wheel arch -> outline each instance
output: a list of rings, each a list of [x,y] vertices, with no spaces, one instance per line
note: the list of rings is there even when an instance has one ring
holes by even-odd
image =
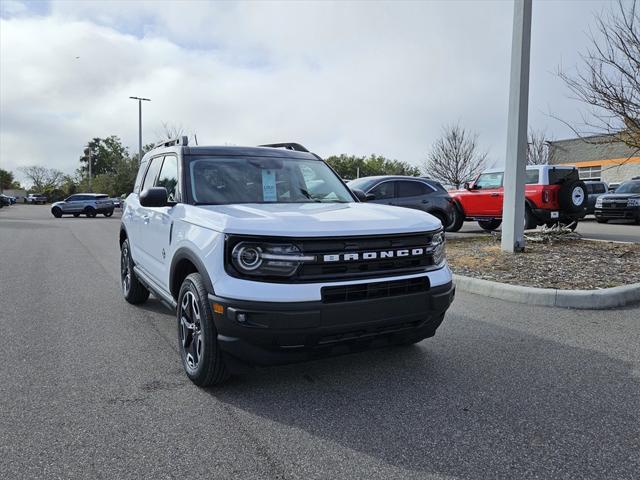
[[[172,297],[177,301],[178,296],[182,283],[187,276],[192,273],[199,273],[202,278],[203,282],[208,293],[213,294],[214,292],[212,283],[206,268],[198,256],[191,250],[185,247],[181,247],[175,253],[171,261],[169,287]]]

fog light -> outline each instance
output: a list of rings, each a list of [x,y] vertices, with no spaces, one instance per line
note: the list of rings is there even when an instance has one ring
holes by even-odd
[[[246,313],[238,313],[237,312],[236,319],[239,323],[246,323],[247,319],[247,317]]]

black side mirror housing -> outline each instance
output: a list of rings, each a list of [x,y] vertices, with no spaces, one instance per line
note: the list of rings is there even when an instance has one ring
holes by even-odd
[[[464,189],[469,190],[471,189],[470,184],[469,182],[464,182],[463,187]]]
[[[352,191],[357,198],[360,202],[365,202],[368,200],[368,196],[363,190],[357,189],[352,189]]]
[[[166,188],[162,187],[153,187],[145,190],[141,193],[139,198],[141,206],[146,207],[160,207],[167,206],[168,202],[168,194]]]

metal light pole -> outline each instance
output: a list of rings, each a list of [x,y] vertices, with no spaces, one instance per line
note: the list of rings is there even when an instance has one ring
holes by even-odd
[[[526,167],[529,78],[531,22],[532,0],[514,0],[514,11],[511,65],[507,143],[504,180],[503,225],[502,230],[501,249],[506,252],[515,252],[524,250],[525,177]]]
[[[139,105],[139,157],[138,161],[140,162],[142,158],[142,101],[151,101],[150,99],[146,98],[139,97],[133,96],[128,97],[131,99],[137,100]]]
[[[88,146],[84,149],[84,153],[87,159],[89,171],[89,192],[92,192],[92,165],[91,154],[91,150]]]

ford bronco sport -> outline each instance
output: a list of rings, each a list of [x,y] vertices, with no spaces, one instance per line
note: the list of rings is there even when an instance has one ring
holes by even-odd
[[[255,147],[219,147],[189,146],[186,137],[161,143],[143,157],[133,192],[126,200],[120,229],[122,291],[126,300],[134,305],[146,301],[150,292],[176,312],[180,355],[187,377],[200,386],[220,383],[236,368],[248,364],[278,364],[387,344],[409,344],[434,335],[455,295],[451,272],[445,260],[444,235],[440,222],[425,212],[360,202],[364,192],[352,192],[322,159],[298,144],[278,144]]]
[[[585,183],[579,179],[577,168],[569,166],[540,165],[526,167],[525,206],[525,229],[532,229],[539,225],[561,223],[575,229],[580,218],[584,217],[587,204],[587,189]],[[481,173],[475,181],[465,185],[464,189],[449,192],[454,199],[457,209],[456,219],[447,227],[447,231],[458,232],[465,220],[476,220],[481,228],[488,231],[496,230],[502,222],[503,196],[503,170],[493,169]]]

